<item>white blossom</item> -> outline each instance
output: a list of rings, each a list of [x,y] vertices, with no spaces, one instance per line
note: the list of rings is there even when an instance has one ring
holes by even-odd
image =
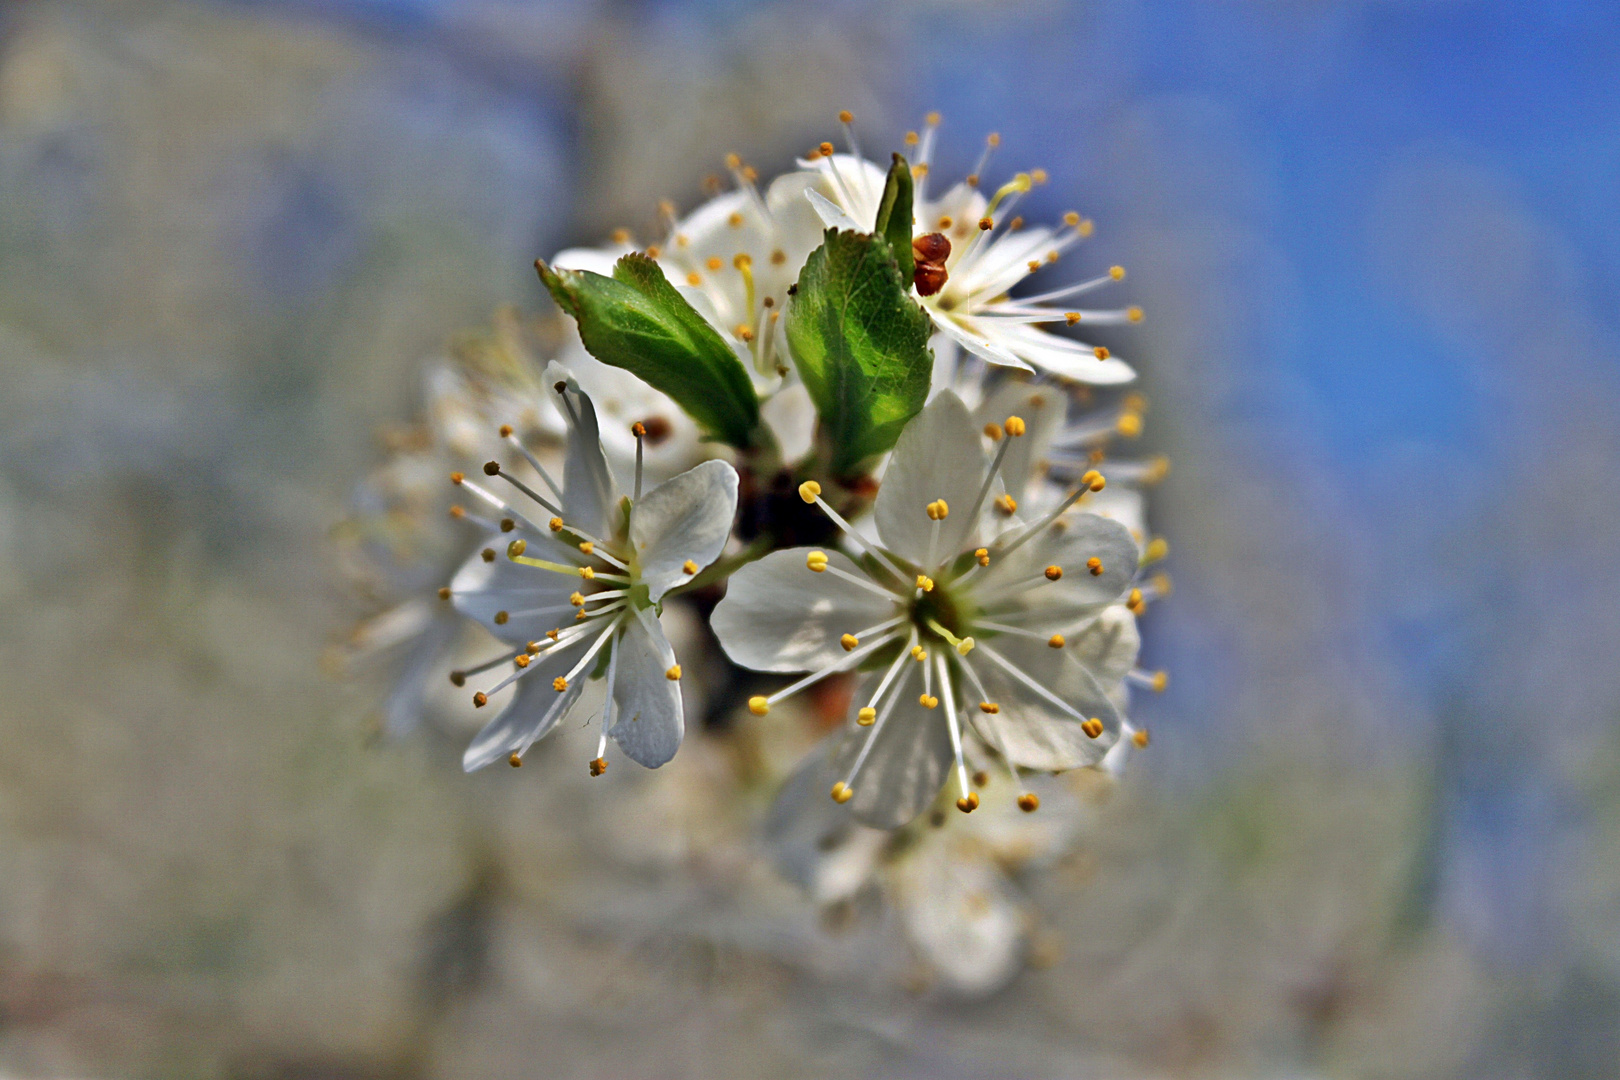
[[[485,473],[505,480],[524,497],[513,502],[462,476],[457,482],[502,514],[501,529],[457,572],[448,589],[454,605],[514,649],[481,669],[510,668],[509,674],[473,698],[480,708],[510,689],[498,715],[473,739],[462,760],[469,772],[504,757],[516,766],[529,747],[561,722],[579,700],[587,680],[601,673],[606,685],[597,758],[592,763],[593,774],[606,769],[605,744],[610,737],[629,758],[647,767],[658,767],[675,755],[684,731],[679,665],[657,619],[658,605],[672,589],[690,582],[719,555],[729,537],[737,499],[737,473],[727,462],[703,462],[643,494],[639,462],[629,496],[622,493],[603,453],[595,407],[565,368],[552,363],[543,376],[569,421],[563,484],[531,459],[547,491],[536,490],[496,461],[485,466]]]
[[[1141,321],[1141,308],[1092,309],[1075,307],[1075,299],[1123,279],[1125,270],[1115,265],[1102,275],[1030,296],[1012,297],[1009,293],[1026,278],[1057,262],[1066,250],[1093,233],[1092,223],[1073,211],[1064,215],[1061,227],[1027,226],[1014,211],[1027,193],[1046,178],[1042,170],[1018,174],[986,196],[981,190],[983,175],[1000,137],[992,135],[973,173],[935,198],[929,198],[931,161],[939,117],[931,114],[921,135],[908,135],[914,180],[914,235],[939,234],[949,241],[945,283],[936,291],[917,290],[916,298],[929,314],[942,341],[935,342],[941,365],[954,372],[954,349],[958,347],[991,364],[1027,370],[1036,369],[1084,383],[1113,386],[1133,380],[1133,368],[1101,346],[1044,331],[1042,325],[1059,325],[1076,328]],[[805,193],[826,226],[871,232],[884,188],[885,170],[861,157],[850,131],[851,153],[834,154],[830,143],[800,165],[819,174],[821,181]]]
[[[777,693],[754,697],[749,706],[755,713],[827,676],[876,663],[856,693],[850,729],[838,748],[842,778],[831,793],[866,824],[889,829],[905,824],[933,800],[954,765],[963,812],[978,805],[966,772],[964,739],[974,734],[1012,767],[1053,771],[1097,763],[1120,736],[1122,717],[1110,693],[1130,669],[1136,646],[1134,625],[1081,646],[1080,637],[1134,582],[1141,553],[1125,526],[1092,514],[1067,512],[1084,493],[1105,487],[1102,474],[1088,471],[1068,498],[1036,522],[1004,528],[986,510],[987,498],[1013,445],[1028,432],[1022,417],[1007,418],[993,461],[986,462],[979,428],[954,393],[937,395],[902,432],[873,507],[880,544],[861,539],[808,481],[800,495],[819,506],[843,529],[857,556],[805,548],[779,550],[737,572],[711,623],[732,660],[756,670],[810,673]]]

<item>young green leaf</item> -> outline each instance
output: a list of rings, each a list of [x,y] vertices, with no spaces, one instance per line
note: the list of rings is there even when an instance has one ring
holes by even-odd
[[[896,151],[886,182],[877,214],[874,232],[888,240],[904,282],[910,282],[914,272],[914,261],[912,249],[913,227],[913,181],[911,169],[905,158]]]
[[[864,460],[893,446],[906,422],[922,408],[929,388],[933,359],[929,349],[930,319],[909,296],[909,282],[902,278],[889,242],[880,236],[828,229],[824,243],[807,259],[786,315],[786,333],[799,373],[817,408],[824,432],[833,447],[832,472],[851,476]]]
[[[758,399],[745,367],[723,338],[668,281],[656,262],[642,254],[631,253],[618,260],[612,278],[586,271],[555,269],[537,260],[536,267],[549,292],[564,311],[575,318],[586,350],[604,363],[623,368],[669,396],[700,424],[708,436],[739,448],[748,446],[759,424]]]

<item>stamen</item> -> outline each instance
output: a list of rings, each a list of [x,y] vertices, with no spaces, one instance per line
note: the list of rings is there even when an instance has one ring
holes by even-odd
[[[808,674],[783,689],[763,698],[750,698],[751,711],[756,700],[762,700],[767,711],[770,706],[831,675],[855,666],[868,655],[894,640],[896,636],[892,633],[883,635],[872,641],[849,652],[846,656],[825,668]],[[755,709],[757,716],[766,714]]]
[[[821,485],[814,481],[806,481],[798,488],[800,497],[806,503],[818,506],[863,553],[870,554],[896,573],[899,581],[905,581],[909,575],[907,571],[891,556],[882,549],[870,544],[840,515],[821,497]]]
[[[955,694],[949,678],[948,663],[944,656],[937,656],[936,661],[941,690],[946,708],[946,716],[959,784],[962,794],[957,803],[959,810],[966,813],[978,807],[978,796],[970,790],[963,752],[963,741],[956,706]]]
[[[483,467],[486,475],[501,477],[553,514],[562,514],[558,506],[535,491],[525,483],[503,469],[498,461],[489,461]]]
[[[991,660],[1042,699],[1072,718],[1081,721],[1083,727],[1089,719],[1013,664],[989,645],[980,645],[981,649]]]
[[[504,425],[500,432],[507,442],[523,456],[548,486],[557,500],[561,502],[563,497],[561,489],[554,479],[537,458],[514,434],[510,425]]]
[[[909,667],[904,678],[902,677],[893,695],[884,702],[880,711],[873,721],[871,728],[862,747],[844,780],[845,788],[852,788],[855,779],[868,757],[885,723],[904,694],[906,680],[909,676]],[[881,696],[881,692],[872,699],[875,704]]]
[[[646,432],[645,424],[638,421],[633,423],[631,428],[636,444],[634,475],[634,486],[631,507],[632,515],[635,504],[639,502],[642,496],[643,478],[644,439]]]
[[[1127,678],[1132,684],[1151,690],[1156,693],[1161,693],[1167,688],[1169,676],[1167,671],[1150,672],[1139,669],[1135,669],[1128,673]]]

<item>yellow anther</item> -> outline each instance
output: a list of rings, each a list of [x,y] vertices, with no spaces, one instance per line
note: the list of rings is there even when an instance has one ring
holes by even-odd
[[[1004,514],[1009,516],[1016,512],[1018,504],[1016,500],[1009,495],[1003,494],[992,501],[997,509]]]
[[[1046,183],[1048,179],[1048,175],[1046,170],[1042,168],[1034,168],[1031,172],[1030,176],[1033,183],[1038,185]]]
[[[449,509],[448,513],[451,518],[459,520],[465,518],[466,514],[466,509],[459,505],[452,505]]]
[[[1089,557],[1086,563],[1087,568],[1092,576],[1101,576],[1104,571],[1104,567],[1099,557]]]
[[[1009,416],[1003,425],[1006,432],[1009,436],[1016,437],[1020,437],[1024,435],[1026,431],[1026,426],[1025,422],[1021,417],[1015,416]]]
[[[591,777],[600,777],[605,773],[608,767],[608,763],[605,758],[599,757],[589,761],[589,769]]]
[[[527,643],[526,650],[530,656],[538,654],[542,647],[538,641],[531,641]]]
[[[510,617],[508,612],[504,610],[500,610],[495,613],[493,620],[497,625],[504,625],[508,622]]]
[[[1169,575],[1161,573],[1156,575],[1151,579],[1150,584],[1161,597],[1168,597],[1172,591],[1172,583]]]
[[[1077,228],[1081,223],[1081,217],[1077,212],[1069,211],[1064,214],[1062,219],[1064,224],[1072,228]]]
[[[966,656],[972,651],[976,644],[975,640],[970,636],[959,641],[955,647],[959,655]]]
[[[569,603],[576,607],[582,607],[585,602],[585,598],[580,592],[576,591],[569,596]]]
[[[735,229],[742,226],[744,220],[743,215],[739,212],[732,212],[728,218],[728,224]]]
[[[913,131],[907,131],[903,138],[905,145],[913,147],[919,144],[920,138],[917,132]]]
[[[1024,793],[1019,796],[1017,802],[1018,807],[1025,813],[1032,813],[1038,810],[1040,805],[1040,801],[1037,795],[1033,793]]]
[[[589,541],[583,541],[578,546],[580,551],[584,554],[589,555],[594,552],[594,543]]]
[[[480,708],[485,706],[489,700],[485,693],[480,691],[473,694],[473,701],[475,708]]]
[[[876,716],[876,712],[875,708],[869,707],[863,707],[858,711],[857,718],[857,723],[861,726],[870,726],[875,723]]]
[[[995,226],[992,217],[986,216],[979,219],[978,226],[981,231],[989,231]]]
[[[522,760],[521,755],[516,751],[509,753],[508,761],[510,766],[514,768],[518,768],[522,766]]]
[[[910,654],[913,659],[919,662],[924,662],[927,658],[927,652],[921,645],[913,645],[910,650]]]
[[[1123,398],[1121,402],[1122,411],[1145,413],[1148,407],[1148,401],[1145,395],[1138,393],[1130,393]]]
[[[1169,553],[1170,548],[1167,539],[1161,537],[1151,540],[1142,556],[1144,564],[1158,561],[1164,559]]]
[[[1065,639],[1063,635],[1059,634],[1054,634],[1049,639],[1047,643],[1052,649],[1061,649],[1065,643]]]
[[[954,224],[954,220],[948,215],[943,215],[938,220],[936,224],[937,230],[942,232],[950,230]]]
[[[734,335],[747,344],[755,340],[756,335],[750,326],[740,323],[733,330]]]
[[[449,600],[451,597],[451,589],[447,586],[443,586],[438,589],[438,597],[442,600]]]
[[[552,683],[554,691],[561,693],[567,690],[569,685],[565,676],[557,676]]]
[[[975,549],[974,557],[979,566],[988,566],[990,561],[990,556],[988,550],[984,548]]]
[[[749,698],[748,707],[752,714],[758,716],[765,716],[769,711],[769,700],[764,696],[760,695],[756,695]]]
[[[644,253],[650,258],[656,259],[660,257],[661,253],[661,248],[657,245],[648,245]]]
[[[957,808],[964,813],[970,813],[976,809],[980,804],[979,796],[976,793],[970,792],[965,795],[956,801]]]
[[[595,573],[594,569],[588,566],[583,566],[579,568],[579,576],[583,579],[592,581],[595,577]]]
[[[994,715],[1000,713],[1000,708],[998,703],[990,702],[980,702],[979,707],[980,711],[988,715]]]
[[[582,610],[575,615],[575,621],[579,621],[584,620],[588,617],[588,613]]]
[[[751,268],[752,261],[750,255],[745,252],[740,252],[735,255],[733,261],[734,267],[739,270],[745,270]],[[738,220],[734,224],[741,224],[741,214],[732,215]]]
[[[1094,224],[1089,218],[1081,221],[1077,228],[1077,234],[1082,238],[1089,237],[1094,231]]]
[[[686,279],[687,283],[691,286],[696,287],[702,284],[702,275],[696,271],[692,271],[687,274]]]
[[[941,122],[941,114],[936,111],[931,111],[925,115],[925,125],[932,127],[937,127]]]
[[[1106,486],[1106,479],[1101,473],[1094,470],[1088,470],[1080,479],[1080,484],[1093,492],[1101,492]]]
[[[936,583],[928,576],[919,574],[916,579],[915,583],[917,588],[926,593],[932,591]]]
[[[1072,326],[1082,321],[1082,313],[1077,311],[1071,311],[1065,313],[1064,317],[1066,324]]]
[[[1144,312],[1141,307],[1132,305],[1126,309],[1126,316],[1129,321],[1133,323],[1140,323],[1144,318]]]
[[[1009,231],[1016,231],[1022,228],[1025,219],[1021,216],[1015,216],[1008,224]]]
[[[840,122],[847,124],[852,122],[854,118],[852,113],[847,110],[841,110],[838,115]]]
[[[1135,614],[1141,614],[1145,609],[1145,605],[1142,593],[1139,588],[1133,588],[1130,592],[1126,604],[1128,610]]]
[[[479,553],[482,560],[487,563],[494,563],[496,556],[494,549],[490,548],[485,548]]]
[[[639,439],[645,437],[646,433],[645,425],[640,420],[632,423],[630,429],[633,436]]]
[[[610,234],[610,238],[614,244],[623,245],[630,243],[632,236],[631,232],[625,228],[621,227],[613,230]]]
[[[807,566],[811,571],[819,573],[825,571],[828,565],[828,557],[826,553],[817,549],[808,553],[807,558]]]
[[[526,653],[521,653],[513,658],[514,664],[520,669],[526,668],[531,662],[530,656]]]
[[[1112,279],[1116,281],[1122,280],[1126,274],[1125,269],[1121,266],[1117,265],[1110,267],[1109,273]]]
[[[1094,739],[1100,737],[1104,729],[1102,721],[1097,718],[1092,718],[1085,721],[1081,724],[1082,731],[1089,737]]]
[[[1161,455],[1156,457],[1151,460],[1141,482],[1146,485],[1153,485],[1162,482],[1169,473],[1171,466],[1170,457]]]
[[[800,497],[806,504],[814,504],[817,498],[821,495],[822,489],[820,483],[813,481],[806,481],[799,486],[798,491]]]
[[[857,637],[853,634],[845,633],[840,637],[840,644],[846,652],[852,651],[858,647],[859,641]]]
[[[937,707],[939,703],[939,699],[935,696],[925,693],[920,695],[918,700],[920,705],[927,709],[933,709]]]
[[[1041,267],[1039,260],[1030,260],[1027,264],[1027,268],[1030,273],[1037,272]]]
[[[1168,673],[1165,671],[1158,671],[1153,674],[1151,684],[1152,690],[1157,693],[1161,693],[1167,688],[1168,682]]]
[[[551,517],[548,523],[550,530],[554,532],[560,532],[564,527],[564,522],[562,518],[558,517]]]
[[[1135,732],[1133,736],[1133,742],[1139,748],[1146,748],[1150,742],[1148,732],[1144,729],[1140,729]]]
[[[1127,438],[1134,438],[1140,436],[1142,429],[1142,421],[1140,415],[1131,412],[1122,413],[1117,422],[1117,430],[1120,435]]]
[[[684,562],[682,568],[683,572],[689,575],[694,575],[699,572],[699,567],[694,561],[689,559]]]
[[[560,636],[560,629],[554,628],[547,631],[546,636],[553,641],[557,641]]]
[[[835,147],[833,143],[825,141],[820,144],[819,148],[823,157],[832,157],[835,151]]]
[[[983,434],[993,442],[999,442],[1003,435],[1003,431],[1000,425],[993,422],[989,422],[984,425]]]
[[[1001,139],[999,133],[993,132],[986,137],[987,146],[988,145],[993,148],[999,146]]]
[[[930,520],[943,520],[948,516],[949,508],[945,500],[940,499],[928,504],[925,509],[927,515]]]
[[[710,272],[717,272],[722,269],[724,262],[719,256],[710,256],[705,263]]]
[[[1094,357],[1100,361],[1106,360],[1111,356],[1110,352],[1106,347],[1098,346],[1093,349]]]
[[[453,484],[460,485],[464,482],[464,474],[459,471],[450,472],[450,479]]]
[[[1055,564],[1045,567],[1044,574],[1047,580],[1052,581],[1060,580],[1063,575],[1063,571],[1061,567]]]
[[[837,803],[842,804],[847,802],[854,796],[854,790],[844,782],[840,781],[833,785],[830,794],[832,799]]]

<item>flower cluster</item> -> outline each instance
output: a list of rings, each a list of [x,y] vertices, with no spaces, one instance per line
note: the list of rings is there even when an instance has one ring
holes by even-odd
[[[922,877],[959,872],[1002,896],[1013,887],[956,858],[850,860],[849,851],[899,850],[828,837],[918,835],[904,851],[986,851],[985,846],[922,842],[956,812],[973,814],[995,774],[999,836],[1055,797],[1050,775],[1083,768],[1115,775],[1148,735],[1127,718],[1132,688],[1163,689],[1165,675],[1139,669],[1137,619],[1170,585],[1154,567],[1168,547],[1148,534],[1142,490],[1165,476],[1167,462],[1115,457],[1114,443],[1141,435],[1146,400],[1116,389],[1135,377],[1130,365],[1081,332],[1141,321],[1139,307],[1077,308],[1077,299],[1122,280],[1120,266],[1055,289],[1013,294],[1093,231],[1075,212],[1054,228],[1027,224],[1016,210],[1046,175],[1035,169],[988,189],[982,182],[999,139],[992,135],[973,173],[934,197],[929,190],[937,116],[883,167],[863,158],[845,113],[846,152],[824,142],[763,189],[750,166],[728,159],[735,185],[682,218],[666,203],[660,235],[643,245],[623,230],[604,248],[572,249],[535,265],[569,328],[546,368],[521,353],[500,394],[448,394],[472,435],[435,441],[434,464],[454,456],[451,517],[477,531],[430,614],[418,594],[394,638],[432,627],[416,659],[443,655],[448,612],[481,626],[495,655],[448,673],[476,709],[494,712],[463,754],[468,771],[502,760],[520,766],[533,745],[577,712],[599,731],[591,775],[606,773],[610,741],[629,761],[654,769],[675,757],[688,727],[682,665],[662,622],[673,603],[706,615],[718,648],[686,662],[721,674],[714,700],[746,705],[746,724],[789,723],[801,691],[848,703],[841,729],[825,738],[783,787],[770,828],[783,866],[823,901],[840,894],[827,881],[883,879],[902,908]],[[939,970],[964,989],[998,983],[1023,939],[1007,910],[986,923],[925,905],[906,908],[916,942],[935,942]],[[995,961],[960,961],[972,939]],[[389,727],[402,730],[407,704],[393,701]]]

